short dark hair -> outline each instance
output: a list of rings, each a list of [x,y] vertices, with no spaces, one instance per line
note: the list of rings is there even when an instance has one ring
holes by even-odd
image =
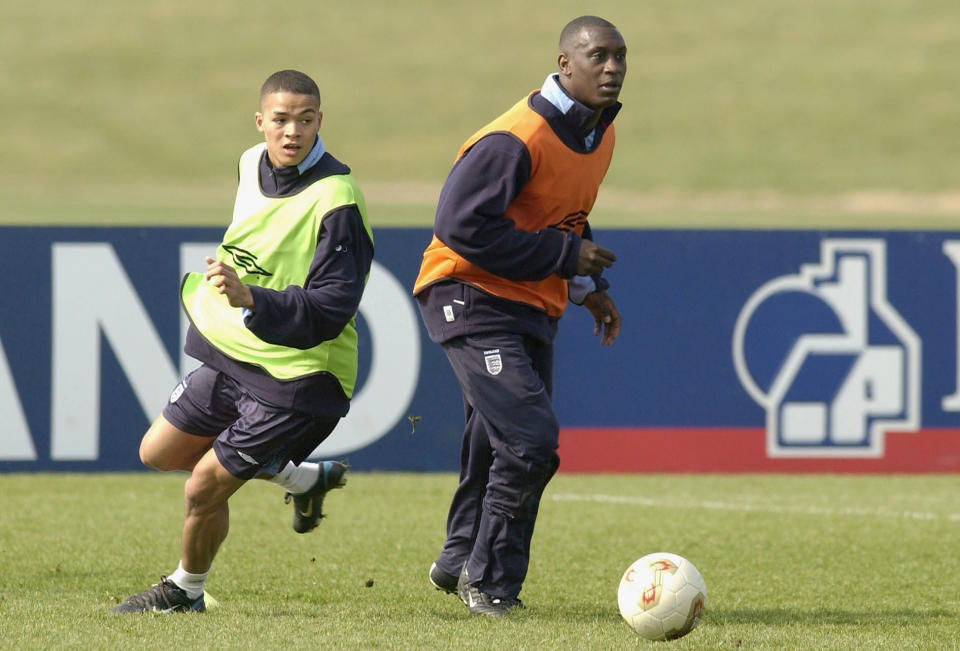
[[[616,29],[615,25],[604,19],[597,16],[585,15],[574,19],[567,24],[561,32],[558,45],[561,52],[572,45],[572,43],[580,34],[583,29],[595,27]]]
[[[306,95],[314,97],[319,105],[321,100],[318,86],[310,76],[296,70],[281,70],[270,75],[263,84],[260,91],[259,99],[261,104],[265,96],[277,92],[288,92],[296,94]]]

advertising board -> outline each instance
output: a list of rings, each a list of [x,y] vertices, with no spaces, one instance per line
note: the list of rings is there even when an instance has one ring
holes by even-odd
[[[960,470],[960,407],[957,305],[960,270],[960,233],[905,231],[884,232],[600,230],[595,238],[616,252],[619,260],[607,274],[624,324],[616,344],[601,348],[587,310],[571,305],[561,323],[556,349],[554,398],[561,427],[561,471],[728,472],[781,471],[951,472]],[[137,453],[140,437],[193,361],[180,352],[186,325],[176,294],[183,272],[201,269],[223,232],[216,228],[52,228],[2,227],[0,251],[10,270],[0,308],[0,471],[112,471],[141,469]],[[359,314],[361,373],[350,414],[315,454],[349,459],[354,468],[412,471],[456,470],[463,413],[461,395],[441,349],[427,338],[410,291],[429,232],[425,229],[377,229],[376,260]]]

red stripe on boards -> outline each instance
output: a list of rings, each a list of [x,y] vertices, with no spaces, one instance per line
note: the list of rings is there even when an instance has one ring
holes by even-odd
[[[766,453],[766,434],[764,428],[630,428],[561,428],[559,442],[560,472],[572,472],[759,473],[960,473],[960,428],[928,428],[913,433],[886,433],[884,455],[879,458],[769,458]]]

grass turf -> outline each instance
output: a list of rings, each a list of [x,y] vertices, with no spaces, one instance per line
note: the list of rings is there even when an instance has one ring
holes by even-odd
[[[711,595],[705,622],[676,648],[957,648],[960,568],[951,548],[960,527],[954,477],[558,476],[543,503],[522,615],[499,623],[469,618],[456,600],[430,590],[424,575],[440,544],[453,475],[358,474],[328,501],[329,520],[307,537],[293,534],[278,489],[254,482],[233,499],[233,527],[207,587],[223,605],[206,616],[116,618],[108,608],[174,569],[178,553],[182,476],[140,475],[0,475],[0,639],[11,648],[329,647],[336,648],[635,648],[639,641],[616,615],[616,580],[632,559],[663,549],[689,556],[703,572]],[[583,11],[579,2],[393,3],[382,0],[346,4],[293,2],[280,21],[261,2],[45,3],[11,0],[0,23],[0,99],[15,117],[0,124],[0,223],[225,225],[229,219],[239,149],[259,139],[251,124],[257,84],[276,68],[298,67],[319,78],[326,114],[322,134],[332,150],[352,165],[366,192],[375,183],[398,184],[370,201],[374,225],[430,225],[435,194],[461,141],[553,69],[555,35],[564,21]],[[631,49],[615,158],[592,219],[594,226],[956,228],[958,209],[924,208],[943,193],[956,193],[960,164],[954,61],[960,56],[955,30],[960,5],[952,0],[853,0],[697,2],[613,0],[600,11],[619,26]],[[916,197],[906,208],[846,211],[840,196],[879,189]]]
[[[633,648],[644,643],[619,618],[615,599],[618,577],[632,560],[651,551],[672,551],[690,558],[704,574],[709,594],[708,612],[700,627],[672,648],[862,648],[867,649],[956,648],[960,633],[960,560],[950,551],[960,526],[955,497],[959,480],[946,476],[807,476],[559,475],[549,486],[541,507],[530,570],[522,595],[529,608],[501,622],[472,618],[454,597],[437,592],[427,583],[426,572],[442,541],[446,506],[457,479],[451,474],[357,473],[325,503],[328,518],[311,535],[295,535],[278,487],[254,481],[232,498],[231,529],[206,586],[221,606],[206,615],[110,616],[112,605],[175,569],[177,563],[184,474],[0,475],[1,635],[9,648],[273,648],[505,648],[598,649]]]
[[[11,108],[11,118],[0,123],[0,223],[125,224],[156,223],[217,225],[228,222],[239,152],[261,138],[252,125],[259,83],[277,68],[297,67],[317,77],[323,97],[323,137],[332,151],[350,164],[365,191],[375,183],[440,186],[462,141],[556,69],[556,38],[563,23],[585,10],[574,0],[397,3],[379,0],[349,3],[290,2],[283,20],[253,1],[133,3],[117,0],[72,4],[9,0],[0,23],[0,103]],[[604,187],[627,198],[611,202],[602,194],[591,221],[597,226],[786,227],[868,227],[872,224],[948,228],[960,217],[960,121],[955,120],[958,3],[953,0],[737,0],[725,3],[612,0],[597,10],[618,25],[629,47],[629,68],[617,121],[618,147]],[[435,193],[420,194],[416,210],[398,212],[399,198],[387,192],[372,210],[375,225],[430,224]],[[849,222],[842,198],[850,192],[902,192],[910,201],[857,211]],[[649,196],[676,199],[666,207]]]

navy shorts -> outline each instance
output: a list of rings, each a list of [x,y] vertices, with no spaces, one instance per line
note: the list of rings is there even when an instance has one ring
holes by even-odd
[[[183,378],[172,393],[163,412],[164,418],[178,429],[197,436],[214,437],[213,447],[220,462],[231,474],[241,479],[251,479],[262,473],[275,475],[290,461],[299,464],[332,432],[339,420],[326,420],[310,415],[273,406],[247,391],[227,375],[204,365]]]

